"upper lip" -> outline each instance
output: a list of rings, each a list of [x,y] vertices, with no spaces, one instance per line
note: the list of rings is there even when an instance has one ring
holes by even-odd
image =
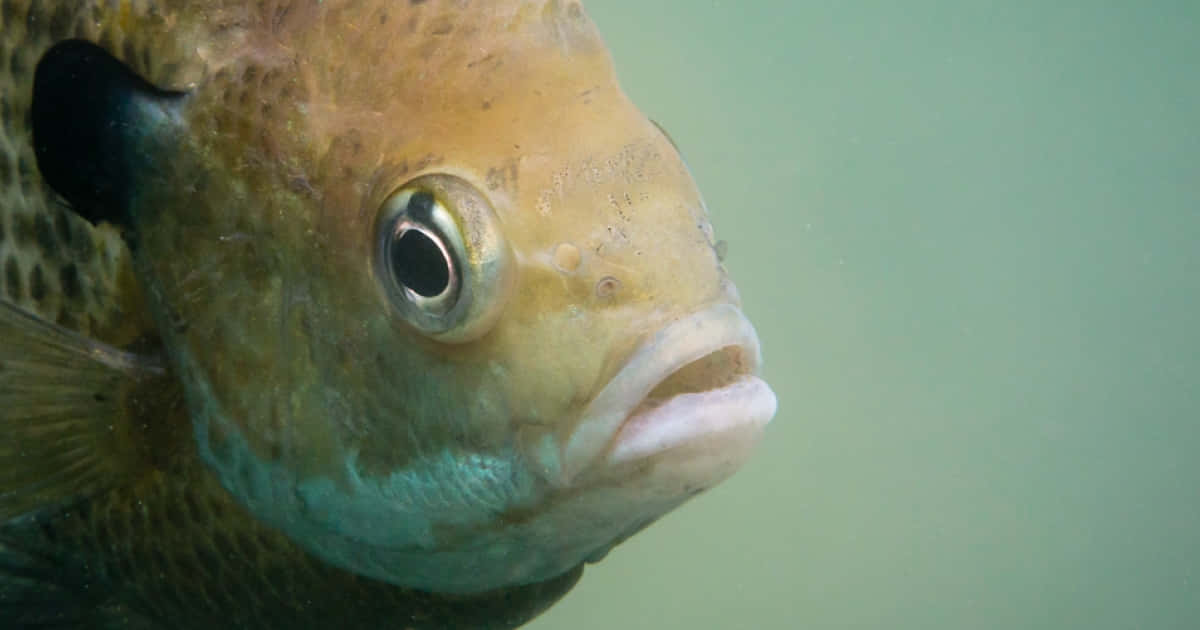
[[[626,363],[589,404],[582,415],[583,420],[570,436],[562,451],[562,481],[572,480],[604,453],[623,424],[655,388],[690,363],[726,348],[737,348],[741,351],[744,374],[756,374],[761,364],[761,353],[758,338],[751,324],[735,305],[723,303],[692,314],[661,329],[635,350]]]

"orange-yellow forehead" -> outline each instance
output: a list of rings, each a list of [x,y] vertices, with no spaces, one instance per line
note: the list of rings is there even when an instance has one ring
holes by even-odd
[[[619,280],[623,295],[685,304],[720,292],[721,276],[711,251],[702,202],[676,150],[619,89],[608,51],[579,3],[561,0],[514,2],[327,0],[285,3],[289,10],[263,13],[227,49],[231,63],[216,69],[195,110],[197,128],[217,130],[208,136],[233,177],[245,179],[263,202],[242,211],[270,224],[281,217],[301,244],[315,234],[355,272],[372,246],[374,217],[390,193],[422,173],[441,172],[461,177],[484,194],[498,215],[510,244],[525,261],[544,259],[548,267],[560,244],[580,251],[579,273],[541,283],[539,289],[566,289],[579,298],[610,276]],[[672,280],[681,268],[695,273],[703,282],[680,283]]]
[[[344,0],[262,0],[248,3],[222,0],[220,10],[191,5],[220,29],[197,43],[196,53],[206,61],[202,76],[177,76],[192,95],[187,121],[212,172],[226,172],[260,202],[238,210],[241,221],[252,223],[283,216],[298,235],[310,230],[323,234],[332,247],[366,246],[364,235],[384,198],[411,177],[432,170],[455,173],[495,195],[510,195],[506,207],[528,207],[522,195],[557,166],[621,149],[595,146],[653,134],[618,88],[608,53],[580,3],[561,0],[504,2]]]
[[[608,54],[579,2],[550,1],[477,3],[447,0],[418,3],[375,1],[322,2],[294,19],[311,23],[281,26],[277,31],[257,33],[265,56],[281,55],[296,74],[297,88],[304,93],[306,122],[317,137],[331,138],[346,129],[368,126],[378,141],[396,149],[413,138],[471,133],[470,119],[497,124],[474,113],[518,101],[523,108],[538,107],[538,102],[595,82],[608,83],[613,80]]]

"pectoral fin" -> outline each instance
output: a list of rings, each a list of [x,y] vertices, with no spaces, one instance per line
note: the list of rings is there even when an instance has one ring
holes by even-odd
[[[147,453],[148,437],[161,430],[145,412],[170,404],[167,399],[178,395],[159,357],[129,353],[103,344],[40,318],[6,301],[0,301],[0,504],[0,521],[91,495],[125,481],[147,469],[154,459]]]

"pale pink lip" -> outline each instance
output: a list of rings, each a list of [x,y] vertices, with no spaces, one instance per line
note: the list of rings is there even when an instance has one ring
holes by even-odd
[[[705,438],[728,435],[745,441],[748,436],[757,435],[773,416],[776,409],[776,395],[756,374],[761,364],[759,341],[753,327],[737,307],[731,304],[719,304],[675,322],[659,331],[636,351],[625,365],[588,406],[579,425],[566,443],[562,456],[564,480],[569,480],[600,461],[617,464],[646,457]],[[728,348],[736,348],[745,362],[744,371],[729,382],[708,391],[681,393],[647,409],[639,409],[652,390],[688,364]]]
[[[777,405],[776,397],[767,384],[758,376],[747,375],[726,386],[705,392],[680,394],[652,409],[632,415],[622,425],[607,457],[610,463],[617,464],[648,457],[692,442],[698,439],[719,436],[731,438],[760,432],[775,414]]]

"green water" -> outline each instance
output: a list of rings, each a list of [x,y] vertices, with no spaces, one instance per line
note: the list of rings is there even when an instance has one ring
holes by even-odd
[[[768,377],[780,396],[780,411],[756,459],[736,477],[618,548],[533,629],[645,628],[1200,629],[1200,161],[1200,2],[857,2],[592,0],[588,10],[607,34],[629,92],[678,140],[704,190],[720,237],[730,242],[729,264],[764,342]]]

